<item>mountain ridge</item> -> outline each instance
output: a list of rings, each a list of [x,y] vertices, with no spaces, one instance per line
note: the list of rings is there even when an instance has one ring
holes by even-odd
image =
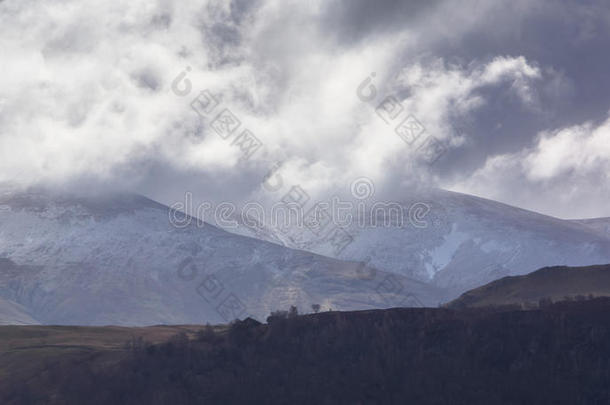
[[[406,194],[410,196],[400,201],[403,218],[393,224],[393,212],[379,211],[371,220],[372,204],[366,214],[369,224],[363,227],[353,222],[344,228],[354,241],[338,253],[328,243],[305,227],[292,227],[284,233],[267,226],[265,233],[273,235],[266,240],[285,241],[285,245],[343,260],[363,261],[378,269],[403,275],[449,290],[456,296],[465,291],[505,275],[525,274],[547,265],[585,265],[610,262],[610,235],[604,235],[584,224],[561,219],[476,196],[438,189],[426,189]],[[417,204],[423,204],[429,210],[421,220],[426,226],[414,227],[408,215],[409,209]],[[240,234],[265,238],[265,234],[242,224],[238,230]]]
[[[438,289],[401,276],[368,269],[360,263],[343,261],[279,246],[271,243],[232,234],[209,224],[199,227],[194,224],[181,228],[170,225],[168,207],[141,196],[116,194],[111,197],[77,197],[34,191],[25,194],[3,193],[0,197],[0,244],[0,296],[25,307],[41,323],[100,325],[109,324],[128,325],[221,322],[250,315],[262,319],[272,311],[295,305],[303,309],[319,303],[323,309],[359,309],[396,306],[407,301],[414,305],[437,305],[442,295]],[[383,289],[383,284],[389,276],[401,286],[399,290]]]
[[[610,264],[579,267],[555,266],[542,268],[529,274],[517,276],[510,276],[502,278],[464,293],[458,298],[446,304],[447,308],[464,308],[518,305],[516,306],[537,307],[541,302],[552,301],[572,300],[577,299],[581,300],[597,297],[610,297]]]

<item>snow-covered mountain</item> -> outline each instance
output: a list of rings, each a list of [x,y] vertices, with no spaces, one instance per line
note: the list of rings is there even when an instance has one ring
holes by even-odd
[[[22,306],[18,304],[0,297],[0,325],[29,325],[38,324],[38,322],[29,315],[26,309]]]
[[[272,310],[287,309],[291,304],[307,311],[313,303],[321,304],[322,310],[333,309],[341,310],[399,306],[436,305],[444,296],[438,289],[408,278],[374,270],[359,263],[341,261],[226,232],[208,224],[199,228],[194,220],[189,226],[178,228],[169,223],[169,208],[139,195],[116,194],[99,197],[79,197],[42,191],[19,192],[5,189],[0,195],[0,307],[14,318],[19,314],[20,323],[144,325],[148,324],[224,322],[249,315],[264,319]]]
[[[464,291],[507,275],[524,274],[545,266],[610,263],[610,239],[601,229],[598,221],[566,221],[467,195],[439,190],[420,192],[401,202],[404,218],[400,221],[383,210],[366,219],[363,227],[355,221],[344,229],[352,240],[340,253],[330,239],[316,235],[307,227],[289,228],[286,232],[242,226],[240,232],[271,240],[276,243],[230,233],[208,224],[199,227],[195,219],[181,229],[170,224],[168,207],[138,195],[114,194],[103,197],[79,197],[42,191],[19,192],[6,190],[0,194],[0,318],[22,323],[97,324],[132,324],[222,322],[249,314],[263,320],[270,311],[294,305],[306,310],[315,302],[323,309],[358,309],[378,307],[433,305],[455,298]],[[430,210],[414,219],[409,217],[409,207],[426,204]]]
[[[445,299],[451,299],[468,290],[504,276],[525,274],[546,266],[559,265],[577,266],[610,263],[610,235],[607,220],[569,221],[540,214],[479,197],[437,189],[430,189],[409,193],[409,199],[397,202],[402,208],[402,219],[397,219],[396,211],[388,208],[371,211],[374,203],[369,204],[362,221],[354,219],[345,229],[353,241],[339,251],[329,237],[317,235],[307,226],[295,226],[279,231],[267,228],[264,232],[242,224],[239,233],[279,241],[285,245],[344,260],[365,261],[374,268],[410,277],[443,289],[447,292]],[[424,211],[414,213],[413,207]]]
[[[604,218],[598,218],[582,219],[572,220],[572,222],[578,223],[587,227],[593,230],[602,236],[610,238],[610,218],[606,217]]]

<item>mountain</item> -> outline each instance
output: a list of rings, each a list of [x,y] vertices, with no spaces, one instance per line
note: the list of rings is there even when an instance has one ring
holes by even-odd
[[[20,305],[11,301],[4,299],[0,297],[0,325],[34,325],[39,323],[29,315],[27,309]]]
[[[541,300],[559,301],[569,299],[582,299],[594,297],[610,297],[610,264],[584,267],[572,267],[560,266],[543,268],[527,275],[505,277],[462,294],[459,298],[446,305],[452,308],[477,307],[512,305],[537,306]]]
[[[406,306],[434,306],[458,297],[461,293],[507,275],[524,274],[547,265],[586,265],[610,262],[610,239],[589,225],[550,217],[481,198],[439,190],[421,192],[400,203],[403,208],[401,222],[394,214],[376,210],[362,227],[356,222],[345,228],[352,241],[340,252],[336,252],[332,241],[317,237],[308,227],[292,228],[282,233],[270,228],[263,234],[242,226],[241,231],[260,238],[277,239],[274,243],[228,232],[206,223],[200,225],[194,219],[185,227],[171,226],[169,219],[170,209],[143,196],[121,193],[85,197],[37,189],[25,191],[2,190],[0,197],[0,320],[11,323],[144,325],[166,323],[224,322],[249,315],[262,320],[272,311],[295,305],[306,311],[314,304],[320,304],[322,310],[349,310]],[[414,218],[409,208],[428,206],[430,210]],[[182,213],[170,212],[179,219],[187,219]]]
[[[362,261],[377,269],[416,279],[442,289],[447,292],[446,299],[453,299],[468,290],[504,276],[526,274],[544,266],[557,265],[577,266],[610,263],[610,235],[600,231],[603,221],[592,220],[588,222],[563,220],[479,197],[438,189],[426,189],[405,193],[408,197],[398,202],[366,201],[365,214],[344,228],[354,240],[342,250],[335,249],[329,238],[319,236],[306,226],[292,226],[281,232],[268,227],[261,233],[258,228],[241,225],[239,232],[297,248],[343,260]],[[354,219],[359,211],[352,209]]]
[[[226,232],[208,224],[199,227],[195,220],[190,225],[179,228],[170,224],[168,207],[134,194],[111,194],[85,197],[42,190],[19,191],[7,189],[0,192],[0,299],[16,304],[10,311],[21,309],[41,324],[124,325],[176,324],[218,322],[249,316],[264,319],[272,310],[287,309],[291,304],[307,311],[315,302],[324,310],[383,308],[397,306],[437,305],[444,295],[439,289],[416,280],[380,271],[371,271],[361,263],[341,261]],[[185,219],[183,214],[172,212],[179,219]]]
[[[591,218],[589,219],[582,219],[572,220],[572,222],[580,224],[585,226],[591,229],[600,235],[604,237],[610,237],[610,218]]]

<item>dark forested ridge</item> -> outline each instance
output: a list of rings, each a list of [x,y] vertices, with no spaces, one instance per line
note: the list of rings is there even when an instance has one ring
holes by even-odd
[[[396,309],[353,312],[329,312],[312,315],[270,318],[268,325],[247,319],[222,330],[208,327],[190,335],[183,331],[163,343],[150,344],[135,338],[122,350],[92,350],[44,365],[44,370],[25,381],[12,381],[10,387],[3,387],[3,404],[276,404],[610,404],[610,299],[600,298],[594,300],[548,304],[534,310],[520,310],[508,308],[452,310],[448,309]]]

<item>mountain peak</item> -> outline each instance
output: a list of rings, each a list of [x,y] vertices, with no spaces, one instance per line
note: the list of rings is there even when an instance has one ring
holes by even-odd
[[[126,213],[133,213],[138,210],[145,209],[155,209],[167,211],[167,207],[148,198],[138,194],[120,191],[105,193],[87,193],[63,192],[41,188],[31,188],[23,190],[11,188],[5,188],[0,191],[0,210],[22,211],[36,213],[45,213],[59,215],[70,213],[81,216],[86,215],[98,218],[107,218]]]

